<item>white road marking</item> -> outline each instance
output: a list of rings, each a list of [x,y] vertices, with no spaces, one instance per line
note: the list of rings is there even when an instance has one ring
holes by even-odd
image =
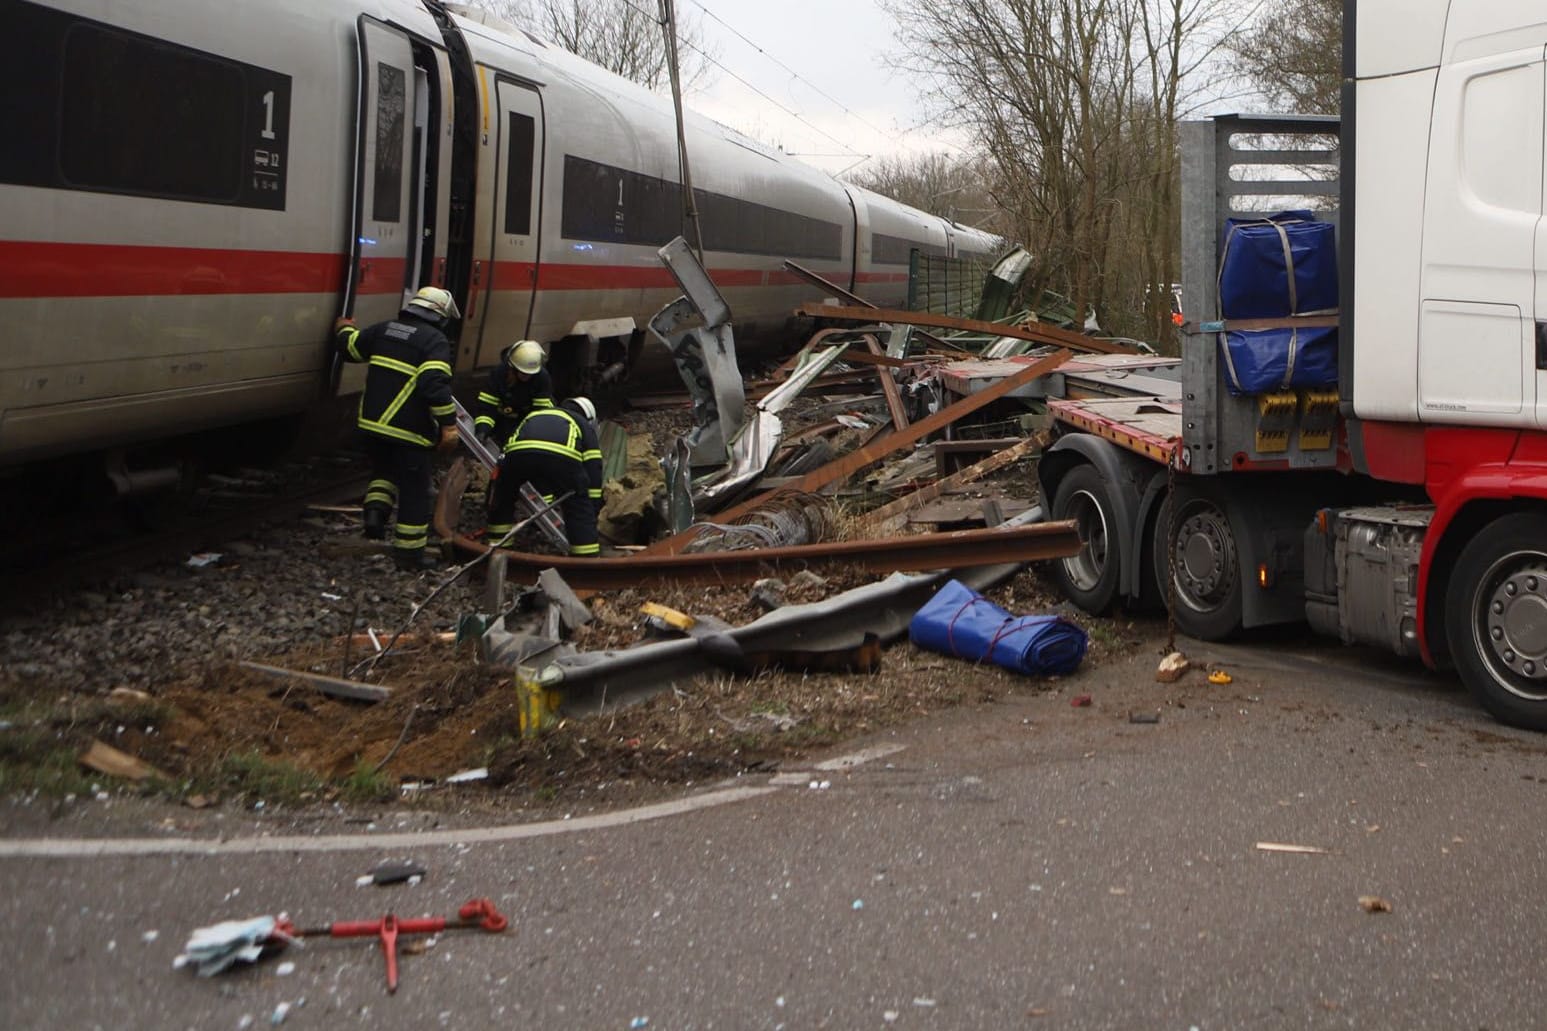
[[[226,839],[160,838],[88,839],[48,838],[0,840],[0,859],[51,858],[69,859],[179,855],[250,855],[280,852],[307,852],[314,853],[421,848],[503,842],[612,828],[675,816],[760,797],[797,784],[805,785],[809,778],[803,773],[780,773],[767,786],[726,788],[678,800],[623,811],[576,818],[487,828],[382,834],[250,837]],[[816,771],[844,771],[905,749],[900,743],[875,746],[814,765]]]
[[[847,770],[865,763],[897,753],[905,749],[905,745],[894,743],[873,746],[847,756],[842,756],[816,764],[813,768],[818,771],[830,772]]]
[[[248,855],[279,852],[338,852],[368,850],[392,850],[512,841],[554,835],[606,829],[674,816],[747,800],[775,792],[776,787],[733,787],[674,801],[619,812],[536,823],[487,828],[386,834],[252,837],[221,840],[178,839],[32,839],[0,840],[0,859],[33,858],[87,858],[172,855]]]

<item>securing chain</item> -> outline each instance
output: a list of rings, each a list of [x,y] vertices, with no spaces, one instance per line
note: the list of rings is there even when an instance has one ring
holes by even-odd
[[[1178,519],[1178,506],[1176,502],[1176,467],[1182,444],[1179,439],[1173,447],[1167,461],[1167,490],[1166,495],[1167,517],[1167,530],[1165,542],[1164,573],[1166,580],[1167,640],[1165,654],[1169,655],[1176,650],[1176,574],[1174,568]]]

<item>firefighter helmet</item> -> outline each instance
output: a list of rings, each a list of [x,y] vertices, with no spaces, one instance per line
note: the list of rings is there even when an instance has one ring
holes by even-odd
[[[564,404],[577,412],[589,421],[595,423],[597,416],[596,409],[592,401],[585,397],[575,397],[566,400]]]
[[[525,375],[533,375],[540,371],[545,356],[540,344],[533,340],[521,340],[511,347],[507,354],[507,361],[511,368]]]
[[[442,288],[430,286],[420,288],[405,307],[418,309],[422,312],[427,313],[437,319],[444,320],[460,318],[461,314],[451,294]]]

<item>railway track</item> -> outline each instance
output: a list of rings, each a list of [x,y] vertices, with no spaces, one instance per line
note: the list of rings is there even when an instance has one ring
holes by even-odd
[[[156,563],[183,559],[242,537],[266,525],[296,519],[312,505],[358,502],[370,477],[362,458],[340,452],[278,463],[272,468],[245,468],[201,474],[191,489],[118,503],[82,502],[62,510],[49,499],[26,494],[11,499],[5,547],[0,548],[0,614],[22,611],[60,593],[111,582],[115,578]]]

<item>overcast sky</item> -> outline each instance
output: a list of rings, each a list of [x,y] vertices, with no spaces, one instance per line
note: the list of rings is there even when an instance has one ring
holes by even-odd
[[[729,71],[711,67],[709,82],[686,97],[687,106],[768,143],[778,145],[815,166],[837,174],[867,155],[884,156],[931,150],[958,151],[960,140],[921,124],[926,116],[916,90],[905,75],[888,70],[889,58],[898,52],[893,21],[873,0],[676,0],[679,16],[698,19],[708,48]]]

